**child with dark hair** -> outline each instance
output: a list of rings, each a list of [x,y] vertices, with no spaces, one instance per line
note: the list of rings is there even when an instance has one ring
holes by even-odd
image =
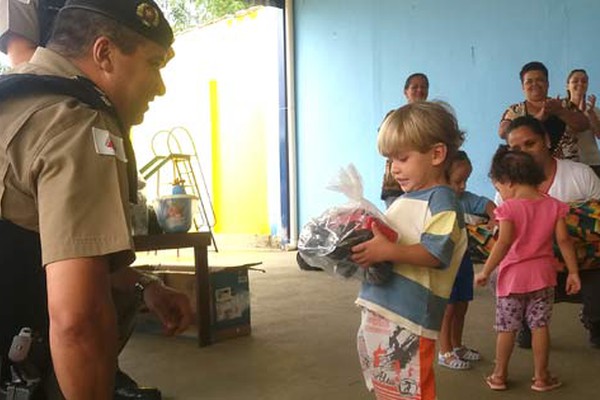
[[[443,318],[439,339],[438,365],[455,370],[463,370],[471,368],[471,362],[480,360],[480,353],[476,350],[463,345],[462,341],[465,318],[469,304],[473,299],[473,285],[474,269],[470,254],[466,252],[461,262]],[[448,176],[448,182],[451,188],[455,191],[466,222],[468,218],[487,216],[489,221],[494,221],[494,210],[496,206],[490,199],[475,194],[466,190],[466,183],[473,170],[469,157],[465,151],[459,150],[451,161]]]
[[[499,236],[483,269],[475,278],[476,283],[482,286],[487,284],[490,275],[498,266],[496,314],[495,328],[497,332],[496,353],[496,365],[491,375],[485,379],[491,390],[506,390],[507,384],[508,366],[515,339],[515,334],[520,328],[524,319],[531,329],[534,361],[534,375],[530,389],[541,393],[561,387],[561,382],[549,372],[548,367],[550,340],[548,327],[551,317],[558,264],[553,252],[553,238],[555,238],[568,270],[566,289],[567,294],[577,293],[581,286],[574,247],[570,239],[564,218],[569,210],[567,205],[538,191],[538,185],[545,179],[543,170],[528,153],[509,149],[504,145],[499,147],[493,158],[489,176],[504,201],[494,212],[499,224]]]

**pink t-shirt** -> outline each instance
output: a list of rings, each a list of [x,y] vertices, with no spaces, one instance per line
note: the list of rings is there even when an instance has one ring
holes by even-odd
[[[556,285],[556,270],[558,262],[553,253],[553,247],[555,227],[559,218],[564,218],[569,210],[569,206],[549,196],[538,199],[509,199],[494,210],[497,221],[507,220],[512,222],[514,226],[514,240],[507,254],[499,264],[497,286],[497,297],[503,297],[511,294],[526,293],[531,292]]]

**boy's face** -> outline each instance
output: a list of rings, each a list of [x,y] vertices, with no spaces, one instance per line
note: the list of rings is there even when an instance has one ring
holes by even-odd
[[[392,157],[392,164],[391,171],[394,178],[401,187],[404,192],[409,192],[426,189],[443,183],[443,165],[446,155],[446,147],[442,144],[437,144],[429,150],[423,153],[416,150],[407,150],[399,152],[397,156]]]
[[[459,196],[463,194],[466,189],[466,184],[469,177],[472,171],[471,167],[467,162],[463,161],[455,161],[452,165],[450,170],[449,179],[449,185]]]

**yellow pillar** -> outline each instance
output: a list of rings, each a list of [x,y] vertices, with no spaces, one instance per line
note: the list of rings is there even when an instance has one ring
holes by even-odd
[[[209,100],[211,127],[212,173],[213,199],[213,203],[216,219],[216,223],[214,229],[215,232],[220,232],[219,217],[221,215],[222,193],[222,183],[221,170],[220,133],[219,108],[218,97],[218,86],[216,80],[209,80]]]

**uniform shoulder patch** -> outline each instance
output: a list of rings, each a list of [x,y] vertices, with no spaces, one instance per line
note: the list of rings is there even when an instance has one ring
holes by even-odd
[[[92,132],[95,150],[97,154],[109,156],[113,156],[123,162],[127,162],[123,141],[121,137],[112,134],[107,130],[99,128],[93,127]]]

